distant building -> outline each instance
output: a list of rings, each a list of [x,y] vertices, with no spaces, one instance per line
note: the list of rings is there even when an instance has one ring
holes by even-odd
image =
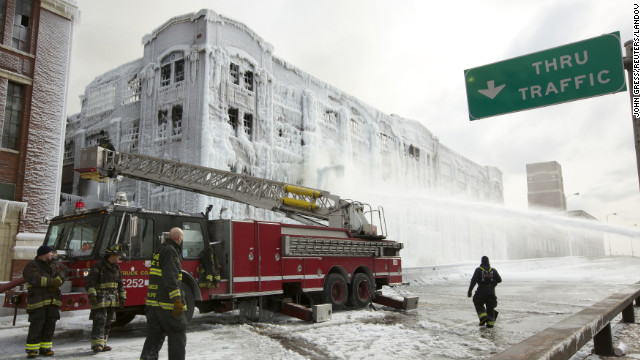
[[[549,210],[566,211],[566,199],[564,193],[562,170],[560,164],[555,161],[526,164],[528,196],[529,209],[542,208]]]
[[[511,229],[512,235],[509,237],[519,240],[509,242],[515,246],[510,246],[508,253],[509,259],[535,257],[572,256],[600,256],[604,255],[603,233],[586,229],[582,229],[578,226],[563,226],[559,220],[558,224],[549,224],[544,228],[536,224],[530,224],[524,223],[516,229]],[[577,219],[598,220],[582,210],[566,211],[566,197],[564,191],[562,171],[561,165],[555,161],[526,164],[529,209],[534,210],[556,212],[561,216]]]
[[[0,280],[9,280],[11,275],[20,276],[23,264],[35,257],[35,249],[30,245],[41,245],[47,226],[43,219],[56,215],[59,207],[61,165],[66,116],[65,111],[73,25],[77,10],[75,0],[0,0],[0,104],[5,108],[0,113]]]

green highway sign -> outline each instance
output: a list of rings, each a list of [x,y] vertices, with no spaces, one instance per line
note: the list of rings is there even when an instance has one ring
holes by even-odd
[[[465,70],[465,79],[470,121],[492,116],[572,101],[595,96],[625,91],[626,87],[623,65],[621,44],[619,31],[578,42],[514,58],[475,68]]]

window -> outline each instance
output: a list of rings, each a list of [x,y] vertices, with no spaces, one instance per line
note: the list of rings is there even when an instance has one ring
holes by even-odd
[[[140,79],[136,73],[127,83],[125,89],[125,93],[123,103],[124,105],[140,101],[141,89],[141,83]]]
[[[0,183],[0,199],[5,200],[14,201],[15,199],[15,184],[5,183]]]
[[[244,86],[246,90],[253,91],[253,73],[250,71],[248,71],[244,73]]]
[[[238,109],[234,108],[230,108],[228,112],[229,122],[229,123],[235,131],[237,130],[238,116]]]
[[[230,65],[230,74],[233,84],[239,85],[240,81],[239,76],[239,65],[232,63]]]
[[[162,87],[167,86],[171,83],[172,75],[175,83],[180,82],[184,80],[184,56],[183,52],[179,51],[174,51],[162,59],[161,64],[161,82],[160,86]]]
[[[23,99],[23,90],[24,86],[10,81],[8,81],[7,94],[3,127],[2,132],[2,136],[1,147],[14,150],[18,150],[18,142],[22,115]]]
[[[204,249],[204,238],[202,233],[202,229],[200,224],[196,222],[186,222],[182,224],[183,235],[184,233],[182,246],[183,252],[183,256],[185,259],[192,258],[200,258],[202,250]]]
[[[244,132],[251,138],[252,132],[253,118],[251,113],[245,113],[243,119]]]
[[[175,82],[179,82],[184,80],[184,59],[181,59],[175,62]]]
[[[32,0],[17,0],[15,10],[13,30],[12,47],[20,51],[29,52],[30,22],[31,23],[32,4]]]
[[[420,149],[411,145],[410,146],[408,152],[411,158],[419,159],[420,155]]]
[[[90,216],[71,221],[65,221],[52,224],[45,240],[45,244],[50,246],[56,250],[61,250],[68,251],[68,254],[73,257],[83,256],[87,256],[91,254],[96,246],[98,235],[103,219],[98,216]],[[105,246],[106,240],[100,246]]]
[[[165,111],[162,110],[158,112],[158,138],[165,138],[167,134],[168,121],[167,117],[168,115],[168,111],[164,110]]]
[[[63,164],[73,164],[74,162],[75,150],[74,140],[67,142],[65,142],[64,153]]]
[[[131,242],[130,257],[133,258],[144,258],[148,259],[152,257],[154,248],[153,233],[154,227],[154,223],[152,219],[137,218],[137,225],[138,233],[136,237],[132,238]],[[126,244],[129,237],[129,227],[127,227],[123,238]]]
[[[3,33],[5,18],[4,18],[6,7],[6,0],[0,0],[0,24],[2,24],[2,26],[0,26],[0,39],[3,39],[4,31]]]
[[[171,76],[171,64],[166,64],[161,67],[161,86],[166,86],[170,84]]]
[[[359,124],[355,119],[351,119],[350,126],[351,132],[354,133],[359,132]]]
[[[177,105],[172,108],[172,131],[171,135],[177,135],[181,134],[182,124],[183,109],[181,105]]]

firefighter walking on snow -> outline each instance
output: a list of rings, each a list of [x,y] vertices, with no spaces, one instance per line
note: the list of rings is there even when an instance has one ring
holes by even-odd
[[[187,310],[183,300],[184,296],[181,290],[181,275],[183,231],[177,227],[170,230],[169,236],[154,254],[149,273],[149,283],[146,300],[147,335],[140,358],[142,360],[157,360],[159,352],[163,345],[166,335],[168,338],[168,354],[169,360],[185,360],[187,318],[183,312]]]
[[[502,280],[497,270],[491,267],[487,256],[481,257],[481,265],[475,271],[471,280],[467,296],[471,297],[474,286],[478,283],[478,288],[473,296],[473,302],[480,321],[479,326],[486,325],[487,328],[493,328],[498,313],[495,309],[497,305],[497,298],[495,292],[495,288]]]
[[[126,292],[123,286],[119,264],[117,264],[121,257],[122,253],[120,244],[116,244],[107,249],[103,258],[98,261],[91,269],[89,274],[86,279],[85,286],[88,296],[91,309],[89,320],[93,320],[91,343],[91,348],[95,353],[112,350],[107,344],[111,324],[115,319],[116,308],[124,306],[126,299]]]
[[[40,355],[53,356],[52,343],[57,321],[60,317],[59,307],[62,305],[60,287],[66,278],[65,270],[56,262],[52,260],[53,255],[51,247],[44,245],[37,248],[37,256],[25,266],[23,274],[28,292],[27,305],[28,320],[30,324],[27,337],[26,346],[27,358],[34,358]]]

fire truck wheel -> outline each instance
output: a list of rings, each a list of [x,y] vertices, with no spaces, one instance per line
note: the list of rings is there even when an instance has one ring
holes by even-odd
[[[349,306],[357,309],[362,308],[366,306],[371,302],[373,291],[372,283],[370,279],[366,274],[362,273],[357,273],[353,276],[349,291],[349,297],[348,302]]]
[[[131,311],[124,311],[120,312],[116,312],[116,318],[114,322],[113,322],[111,326],[112,328],[117,327],[121,327],[126,325],[133,320],[136,315],[135,312]]]
[[[184,282],[181,283],[181,288],[183,295],[184,293],[185,301],[185,305],[187,306],[187,310],[185,313],[188,322],[190,322],[193,316],[195,308],[195,299],[192,289],[191,291],[191,287]]]
[[[328,303],[332,304],[333,310],[341,310],[345,305],[347,301],[348,293],[348,289],[346,281],[342,275],[338,273],[331,273],[326,277],[323,291],[322,295],[322,299],[323,303]]]

